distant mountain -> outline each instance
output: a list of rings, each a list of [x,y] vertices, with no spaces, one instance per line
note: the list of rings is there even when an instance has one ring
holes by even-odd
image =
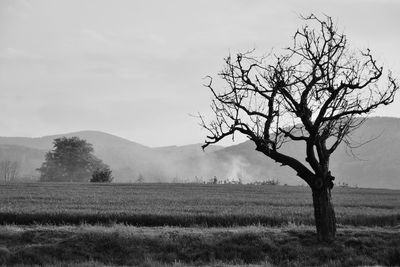
[[[209,154],[223,148],[219,146],[212,146],[205,152],[202,151],[201,144],[197,144],[182,146],[170,146],[166,147],[152,148],[130,141],[126,139],[102,132],[96,131],[82,131],[71,133],[47,136],[35,138],[17,137],[0,137],[0,160],[10,159],[19,161],[21,166],[21,175],[30,177],[39,175],[36,170],[44,160],[45,153],[53,148],[53,140],[63,136],[68,137],[77,136],[86,140],[94,146],[94,154],[101,159],[112,168],[116,182],[133,182],[137,180],[140,174],[145,177],[145,181],[152,182],[161,182],[170,181],[173,179],[185,180],[189,172],[193,178],[198,172],[198,168],[194,168],[190,162],[195,162],[201,160]]]
[[[223,146],[218,146],[214,145],[210,146],[205,150],[203,151],[202,147],[203,143],[197,143],[199,144],[195,144],[180,146],[173,146],[159,147],[153,148],[157,151],[166,155],[173,154],[179,154],[182,156],[194,156],[194,155],[198,156],[202,156],[205,154],[209,154],[216,151],[220,150],[224,148]]]
[[[53,140],[63,136],[68,137],[77,136],[86,140],[94,146],[94,154],[97,156],[110,166],[114,171],[117,180],[128,181],[138,174],[138,169],[143,169],[143,166],[149,165],[151,165],[152,160],[155,156],[152,149],[143,145],[106,133],[97,131],[82,131],[70,133],[35,138],[15,137],[0,137],[0,152],[5,145],[17,145],[21,147],[25,147],[31,149],[36,149],[38,153],[29,157],[29,162],[41,162],[34,168],[27,171],[27,168],[23,168],[23,175],[31,176],[32,175],[39,175],[35,170],[44,160],[45,153],[53,148]],[[149,166],[148,169],[154,169]]]
[[[245,182],[269,179],[278,179],[283,184],[300,184],[301,181],[290,168],[281,166],[255,150],[254,144],[249,141],[228,147],[210,146],[203,152],[200,144],[152,148],[106,133],[95,131],[83,131],[72,133],[48,136],[37,138],[11,137],[0,137],[0,160],[7,159],[20,161],[22,175],[31,177],[39,174],[34,170],[39,167],[44,160],[45,153],[52,148],[52,143],[55,138],[77,136],[93,144],[95,154],[112,168],[116,182],[135,182],[140,174],[148,182],[192,181],[196,179],[208,180],[215,176],[221,180],[228,179],[233,180],[241,179]],[[363,187],[371,187],[400,188],[400,118],[375,117],[367,120],[352,136],[355,144],[367,143],[360,147],[352,150],[341,145],[332,157],[331,164],[333,174],[336,178],[336,182],[342,182]],[[290,142],[283,148],[286,152],[304,162],[304,148],[300,142]]]
[[[376,117],[371,117],[362,126],[353,133],[351,137],[353,144],[356,148],[351,149],[342,144],[338,148],[332,156],[331,161],[332,174],[336,177],[336,183],[346,183],[353,186],[367,187],[400,188],[400,118]],[[237,162],[231,165],[231,170],[235,170],[244,177],[256,177],[273,179],[278,178],[281,183],[295,184],[299,184],[301,181],[289,167],[282,167],[260,153],[254,150],[255,146],[251,141],[249,141],[217,151],[219,162]],[[286,144],[283,150],[290,155],[294,155],[300,161],[305,162],[304,149],[304,144],[297,142],[291,142]]]
[[[138,149],[147,149],[148,147],[142,145],[113,135],[98,131],[80,131],[78,132],[46,136],[37,138],[21,137],[0,137],[0,144],[4,145],[17,144],[21,146],[24,146],[38,149],[47,150],[51,148],[53,143],[53,140],[64,136],[67,137],[78,136],[83,139],[90,140],[90,143],[97,147],[102,145],[110,146],[106,144],[110,143],[114,146],[118,147],[122,147],[127,146],[134,147]]]
[[[358,184],[359,186],[393,188],[400,189],[400,118],[371,118],[365,122],[363,126],[358,129],[352,137],[353,142],[355,146],[360,145],[351,151],[342,145],[337,153],[333,156],[332,163],[332,168],[336,174],[337,179],[352,184]]]

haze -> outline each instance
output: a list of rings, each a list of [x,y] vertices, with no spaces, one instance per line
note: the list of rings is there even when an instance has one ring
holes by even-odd
[[[0,120],[1,136],[39,136],[90,129],[104,131],[150,146],[179,145],[202,142],[206,134],[198,125],[198,120],[189,115],[200,113],[209,115],[210,94],[202,85],[206,75],[216,76],[223,65],[223,58],[229,54],[254,48],[261,54],[270,52],[273,47],[278,54],[280,49],[289,45],[294,32],[301,24],[298,14],[327,14],[333,17],[348,36],[351,46],[357,48],[371,48],[373,54],[387,67],[391,68],[396,76],[400,78],[400,37],[398,33],[400,1],[287,1],[283,2],[258,0],[247,1],[231,0],[190,1],[186,0],[160,1],[82,1],[43,1],[1,0],[0,5]],[[393,104],[380,110],[374,116],[400,116],[400,99]]]

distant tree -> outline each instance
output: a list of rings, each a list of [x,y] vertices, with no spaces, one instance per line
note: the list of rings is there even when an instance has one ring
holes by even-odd
[[[40,180],[43,181],[68,182],[86,182],[90,181],[93,172],[97,169],[103,169],[109,167],[102,162],[102,161],[92,154],[93,152],[93,146],[85,140],[80,139],[77,137],[66,138],[68,137],[62,137],[54,140],[54,149],[48,152],[45,156],[45,161],[38,170],[40,173]]]
[[[108,167],[105,167],[101,168],[97,168],[93,173],[90,182],[97,183],[108,183],[112,182],[113,179],[112,172]]]
[[[209,180],[209,183],[212,184],[217,184],[218,183],[218,179],[217,176],[215,176]]]
[[[143,183],[145,181],[144,177],[140,172],[136,181],[138,183]]]
[[[329,164],[331,154],[336,150],[340,143],[351,144],[350,134],[365,121],[365,116],[379,107],[393,102],[395,93],[400,86],[388,71],[387,76],[387,84],[378,83],[383,74],[383,69],[371,54],[369,49],[360,52],[350,50],[346,35],[340,33],[328,15],[324,20],[313,15],[304,18],[306,25],[295,32],[293,45],[282,55],[274,55],[262,58],[256,58],[252,52],[240,53],[235,57],[228,56],[225,61],[226,65],[220,76],[226,85],[223,90],[216,90],[212,77],[206,86],[211,90],[213,98],[211,107],[216,119],[207,124],[201,115],[201,123],[209,132],[203,148],[218,142],[224,138],[239,133],[243,134],[255,143],[257,150],[276,162],[290,167],[311,187],[317,233],[320,240],[329,241],[334,239],[336,231],[336,220],[331,198],[334,177],[331,173]],[[290,156],[282,149],[288,141],[304,143],[305,161]]]
[[[15,180],[19,172],[19,162],[15,161],[12,161],[7,159],[0,162],[0,177],[2,177],[3,178],[5,182]]]

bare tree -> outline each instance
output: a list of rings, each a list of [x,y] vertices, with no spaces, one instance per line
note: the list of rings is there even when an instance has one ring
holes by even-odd
[[[0,162],[0,178],[1,176],[4,180],[6,182],[14,180],[17,176],[19,172],[19,163],[16,161],[4,160]]]
[[[0,162],[0,173],[1,177],[4,179],[4,182],[7,182],[9,177],[9,171],[11,163],[11,161],[9,160],[4,160]]]
[[[380,106],[392,103],[399,86],[389,71],[387,75],[387,84],[383,85],[379,80],[383,75],[383,69],[372,56],[369,50],[357,52],[350,49],[345,35],[339,31],[330,17],[319,18],[314,15],[303,18],[306,25],[297,30],[293,38],[293,45],[285,50],[284,54],[258,58],[254,56],[254,51],[237,54],[234,58],[230,56],[225,59],[226,66],[219,75],[226,86],[221,90],[216,90],[212,77],[206,86],[211,90],[213,97],[211,107],[216,119],[207,124],[201,115],[202,126],[210,132],[202,149],[238,132],[245,135],[255,143],[257,150],[278,163],[288,166],[296,171],[297,175],[311,187],[312,191],[316,228],[320,240],[329,241],[334,239],[336,231],[335,213],[331,200],[331,193],[334,178],[331,173],[329,165],[330,157],[340,143],[350,144],[350,133],[364,122],[365,116]],[[305,162],[282,152],[282,147],[288,142],[303,142],[305,152]]]
[[[19,174],[20,166],[19,162],[17,161],[13,161],[11,165],[10,172],[10,180],[15,180]]]

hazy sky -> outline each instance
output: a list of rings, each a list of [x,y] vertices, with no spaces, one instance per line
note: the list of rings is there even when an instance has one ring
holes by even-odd
[[[370,47],[374,55],[400,78],[400,1],[376,0],[294,1],[238,0],[171,0],[87,1],[83,0],[47,1],[0,0],[0,136],[38,136],[82,130],[102,130],[149,146],[178,145],[203,142],[206,133],[198,125],[198,121],[189,115],[199,112],[208,115],[210,94],[202,85],[206,75],[214,75],[223,67],[223,58],[229,54],[254,48],[260,53],[279,52],[281,48],[289,45],[294,31],[303,23],[298,19],[299,14],[324,13],[333,17],[348,36],[351,46],[359,48]],[[400,95],[394,103],[374,115],[400,117]]]

